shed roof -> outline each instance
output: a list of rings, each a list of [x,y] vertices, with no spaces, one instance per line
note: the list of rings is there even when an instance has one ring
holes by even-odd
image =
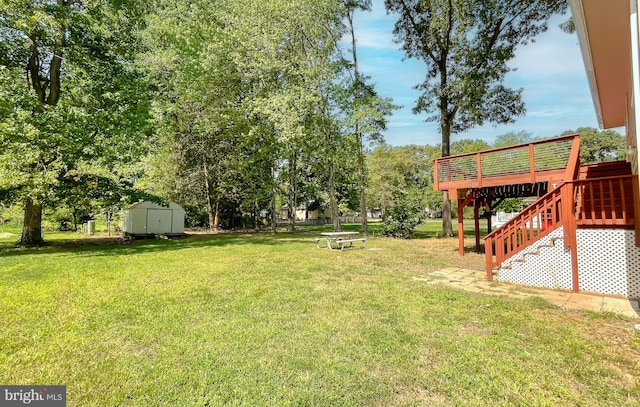
[[[126,210],[137,209],[162,209],[181,210],[185,210],[181,206],[174,202],[169,202],[169,206],[164,206],[154,203],[150,201],[140,201],[129,206]]]

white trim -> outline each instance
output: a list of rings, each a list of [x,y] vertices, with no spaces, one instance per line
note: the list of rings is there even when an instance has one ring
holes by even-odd
[[[576,32],[578,36],[589,85],[591,92],[597,118],[600,128],[604,128],[603,116],[600,101],[591,50],[585,18],[581,0],[568,0],[572,11]]]
[[[638,120],[640,117],[640,105],[638,101],[640,94],[640,40],[639,36],[640,34],[638,18],[638,0],[630,0],[630,10],[631,60],[631,95],[630,95],[632,106],[631,112],[634,116],[632,119],[633,129],[627,128],[627,131],[633,131],[632,137],[635,139],[635,147],[638,146],[638,136],[637,132]],[[633,150],[632,155],[636,155],[630,161],[637,160],[637,148]]]
[[[636,103],[637,99],[637,96],[640,96],[640,58],[638,34],[638,23],[637,0],[631,0],[630,28],[631,38],[631,65],[632,85],[631,89],[632,93],[631,98],[632,99],[633,113],[635,116],[633,121],[637,122],[636,118],[640,117],[640,106]]]

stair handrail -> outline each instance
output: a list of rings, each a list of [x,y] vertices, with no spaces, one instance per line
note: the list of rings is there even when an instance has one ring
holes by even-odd
[[[591,219],[586,223],[584,218],[588,215],[582,212],[584,193],[579,186],[598,183],[606,188],[617,188],[621,190],[625,188],[624,180],[631,180],[631,186],[635,184],[636,175],[619,175],[590,179],[572,180],[562,183],[555,189],[547,193],[501,227],[493,231],[484,238],[487,272],[487,276],[490,281],[493,275],[492,270],[501,266],[503,262],[535,243],[559,227],[564,226],[564,245],[570,248],[578,242],[572,242],[577,225],[585,224],[599,226],[606,225],[633,226],[636,216],[632,202],[626,205],[623,197],[620,205],[621,213],[615,216],[608,217],[602,216],[602,219]],[[610,202],[605,204],[601,204],[600,211],[608,210],[605,215],[609,215],[609,211],[617,207],[615,202]],[[510,238],[514,235],[521,239],[513,243],[508,241],[505,245],[505,238]],[[611,197],[616,196],[611,191],[607,190]],[[533,219],[537,219],[537,225],[534,225]],[[544,213],[545,223],[541,223]],[[526,227],[530,228],[525,235]],[[568,206],[562,203],[569,202]],[[549,212],[552,216],[547,218]],[[616,185],[613,181],[619,181]]]
[[[492,281],[494,268],[498,267],[506,260],[547,235],[552,231],[563,225],[563,220],[561,204],[562,191],[567,188],[567,183],[562,183],[556,188],[541,197],[499,228],[491,232],[484,238],[487,273],[487,278]],[[497,258],[493,259],[494,253]]]
[[[538,241],[560,226],[564,226],[564,236],[565,246],[571,247],[574,252],[576,243],[575,232],[576,225],[574,204],[575,186],[571,181],[577,180],[580,166],[580,139],[579,135],[572,135],[572,144],[564,175],[564,181],[558,185],[554,185],[554,189],[541,197],[511,220],[485,237],[485,252],[488,281],[493,279],[493,268],[501,266],[502,262]],[[493,258],[493,248],[495,244],[495,262]],[[534,227],[534,219],[538,221]],[[563,201],[568,204],[562,206]]]

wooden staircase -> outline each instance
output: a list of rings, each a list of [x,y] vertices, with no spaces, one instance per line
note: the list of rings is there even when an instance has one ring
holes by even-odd
[[[571,247],[577,228],[633,228],[635,220],[634,204],[632,191],[637,183],[637,177],[631,174],[631,168],[628,162],[611,162],[579,166],[576,179],[564,182],[532,204],[509,222],[485,237],[485,251],[487,262],[487,276],[490,280],[502,269],[512,269],[516,263],[525,263],[528,256],[537,256],[541,254],[541,249],[554,246],[562,241],[565,247]],[[562,233],[540,243],[545,237],[550,235],[562,226]]]
[[[617,257],[610,259],[611,264],[622,264],[615,259],[622,258],[625,262],[633,256],[640,257],[640,250],[631,256],[628,246],[621,255],[611,243],[612,236],[634,236],[618,229],[635,229],[635,247],[640,249],[640,221],[635,214],[640,194],[637,175],[632,175],[631,166],[625,162],[612,162],[584,165],[579,163],[580,136],[575,134],[520,145],[436,159],[434,167],[434,185],[437,190],[448,191],[450,197],[456,197],[458,205],[458,231],[459,253],[464,256],[464,207],[474,207],[476,250],[480,252],[480,210],[491,213],[503,199],[539,195],[539,199],[501,227],[484,237],[487,277],[491,281],[496,270],[505,269],[505,274],[533,273],[524,277],[518,274],[514,280],[524,280],[550,272],[547,282],[557,277],[554,271],[557,262],[563,264],[562,278],[564,286],[568,282],[572,291],[580,291],[578,255],[578,233],[581,240],[581,253],[587,256],[584,261],[591,266],[582,270],[585,276],[585,287],[594,287],[600,279],[593,270],[598,269],[596,257],[607,253],[596,254],[600,245]],[[526,271],[529,267],[519,267],[526,262],[537,264],[538,270]],[[555,253],[543,261],[542,252]],[[640,293],[640,287],[629,289],[635,293]],[[626,271],[627,265],[622,265],[620,270]],[[618,281],[624,280],[627,276],[621,275]],[[491,230],[490,218],[487,229]],[[585,244],[591,249],[584,251]],[[640,279],[639,275],[630,284]]]

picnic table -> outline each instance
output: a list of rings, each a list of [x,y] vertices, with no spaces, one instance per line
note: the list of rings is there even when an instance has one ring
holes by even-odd
[[[366,237],[352,237],[359,234],[359,232],[344,231],[346,232],[321,232],[322,237],[315,238],[316,246],[321,249],[320,242],[326,241],[328,249],[333,250],[338,249],[343,250],[348,243],[348,248],[352,246],[354,242],[362,242],[364,248],[366,244]]]

